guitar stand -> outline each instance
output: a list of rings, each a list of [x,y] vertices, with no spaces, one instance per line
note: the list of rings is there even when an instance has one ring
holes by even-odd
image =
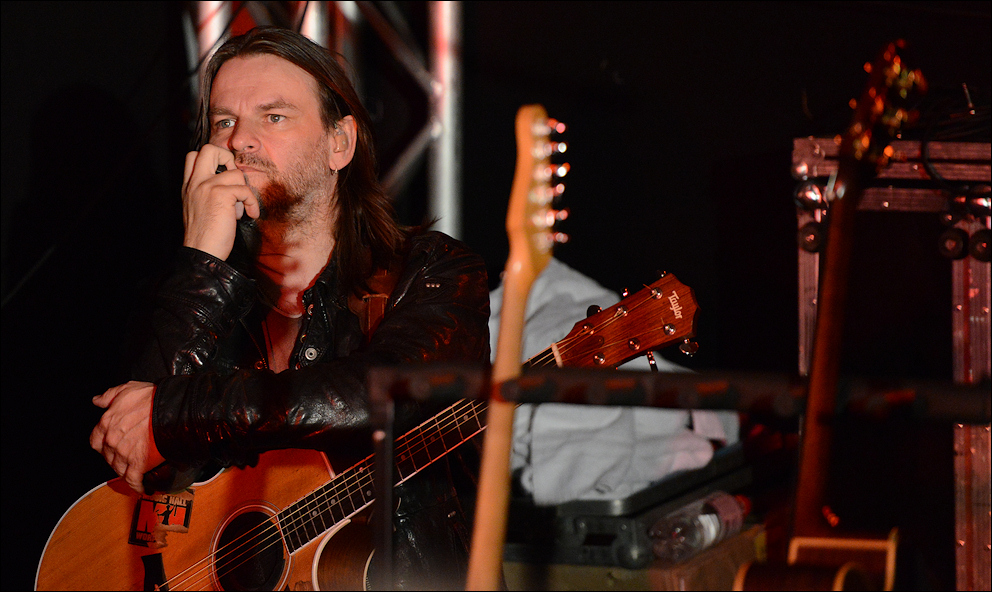
[[[392,512],[393,502],[393,474],[394,432],[393,428],[395,408],[392,398],[387,396],[384,400],[377,400],[373,397],[372,415],[375,483],[375,497],[377,501],[372,514],[372,523],[377,526],[373,531],[374,551],[377,558],[377,568],[374,572],[370,571],[366,584],[370,590],[393,590]]]

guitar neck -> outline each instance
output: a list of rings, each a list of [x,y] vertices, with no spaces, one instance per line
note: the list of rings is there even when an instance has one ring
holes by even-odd
[[[291,552],[304,546],[325,532],[369,506],[374,501],[375,493],[374,455],[370,455],[338,475],[323,486],[279,512],[278,517]],[[484,429],[485,425],[481,418],[487,407],[486,401],[468,399],[461,400],[397,439],[395,445],[395,465],[397,473],[397,485],[404,482]]]
[[[516,373],[503,369],[505,375],[518,374],[525,369],[552,366],[593,367],[601,362],[613,367],[644,353],[645,349],[661,348],[694,334],[696,304],[691,290],[670,273],[623,300],[577,323],[566,337],[516,367]],[[286,507],[278,516],[291,552],[303,547],[320,535],[366,508],[375,500],[375,457],[370,455],[303,498]],[[395,440],[394,455],[397,483],[402,483],[482,431],[494,419],[489,401],[463,398]],[[505,438],[512,439],[512,421],[515,404],[493,399],[498,419],[509,423],[505,430]],[[520,343],[520,334],[510,334],[508,344]],[[509,439],[502,448],[508,455],[511,443]],[[519,357],[521,351],[514,349],[510,355]]]
[[[831,206],[831,219],[818,300],[818,313],[802,439],[800,450],[794,528],[794,536],[827,536],[831,529],[820,511],[827,504],[826,492],[832,443],[831,425],[836,400],[848,275],[851,255],[851,241],[858,196],[857,187],[847,187],[848,195]]]
[[[375,500],[375,455],[371,455],[341,473],[324,485],[281,511],[277,517],[285,533],[290,552],[294,552],[338,524],[363,510]],[[485,429],[486,425],[482,418],[489,406],[487,401],[464,398],[397,439],[394,452],[398,486]],[[541,365],[536,360],[546,360],[553,355],[550,347],[523,364],[523,369]]]
[[[375,500],[375,457],[371,455],[341,473],[324,485],[281,511],[278,518],[283,527],[291,553],[302,547],[323,533],[366,508]],[[397,486],[487,428],[487,424],[481,417],[489,412],[489,402],[475,399],[462,399],[396,439],[394,453],[397,476]],[[554,350],[570,339],[566,337],[524,362],[520,370],[555,364]],[[504,402],[505,408],[503,412],[511,421],[515,404]],[[569,359],[569,365],[583,366],[583,359]]]

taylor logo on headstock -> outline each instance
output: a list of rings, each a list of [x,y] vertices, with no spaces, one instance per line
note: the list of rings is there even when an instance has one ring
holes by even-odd
[[[677,319],[683,319],[682,311],[682,307],[679,302],[679,298],[677,293],[673,290],[671,294],[667,297],[671,305],[671,309]]]

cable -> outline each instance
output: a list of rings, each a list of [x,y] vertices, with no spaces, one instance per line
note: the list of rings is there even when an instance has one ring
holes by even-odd
[[[982,208],[977,201],[989,197],[992,192],[988,184],[951,183],[936,170],[930,155],[930,144],[935,141],[964,141],[978,139],[988,140],[990,133],[990,109],[988,105],[976,107],[972,101],[971,94],[966,84],[961,84],[965,103],[962,109],[953,97],[947,97],[937,102],[928,112],[931,117],[929,122],[925,122],[924,130],[920,143],[921,160],[925,170],[945,194],[948,202],[948,212],[954,217],[958,209],[973,210],[980,215],[988,215],[987,207]],[[964,197],[966,202],[960,203],[955,198],[959,196]]]

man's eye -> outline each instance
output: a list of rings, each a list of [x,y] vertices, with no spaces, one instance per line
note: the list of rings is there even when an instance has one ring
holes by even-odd
[[[285,115],[275,114],[271,114],[267,116],[271,123],[276,123],[280,122],[285,119]]]
[[[228,128],[233,126],[234,122],[232,119],[225,119],[219,120],[213,126],[219,129],[223,129]]]

